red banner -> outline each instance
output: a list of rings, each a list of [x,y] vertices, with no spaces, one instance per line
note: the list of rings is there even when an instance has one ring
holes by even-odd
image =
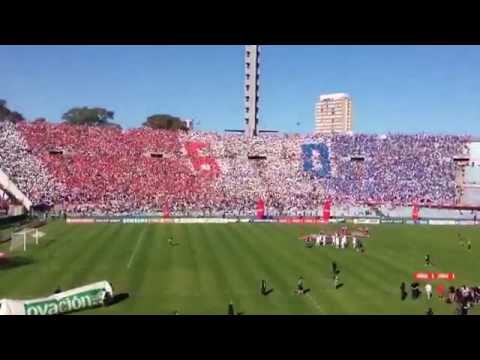
[[[169,208],[168,204],[165,203],[163,207],[163,218],[168,218],[170,217]]]
[[[332,201],[331,200],[327,200],[324,204],[323,211],[323,223],[328,223],[330,218]]]
[[[260,198],[257,202],[256,209],[256,218],[259,219],[263,219],[265,216],[265,202],[261,199]]]
[[[419,213],[420,209],[418,205],[414,205],[412,211],[412,218],[414,221],[418,221],[420,216],[419,217]]]

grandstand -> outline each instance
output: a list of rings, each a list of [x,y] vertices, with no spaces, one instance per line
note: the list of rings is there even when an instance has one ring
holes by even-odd
[[[407,279],[422,266],[420,253],[433,252],[446,268],[459,274],[462,283],[477,284],[478,262],[457,244],[457,238],[474,239],[479,203],[469,193],[478,186],[475,142],[466,136],[436,135],[330,135],[264,134],[251,138],[232,133],[180,132],[142,128],[123,131],[119,129],[33,122],[9,123],[0,123],[0,167],[8,180],[37,208],[42,205],[54,212],[68,214],[66,221],[53,221],[42,230],[4,231],[0,238],[11,234],[10,244],[0,244],[0,252],[8,250],[14,255],[3,268],[22,266],[18,272],[6,270],[0,292],[16,298],[43,297],[47,288],[60,283],[72,288],[85,285],[85,278],[95,281],[106,279],[120,285],[120,290],[132,294],[132,300],[113,307],[91,310],[90,313],[168,313],[179,307],[184,314],[220,314],[225,303],[232,298],[250,313],[271,314],[417,314],[423,311],[424,303],[393,300],[397,284]],[[307,254],[298,237],[315,231],[334,231],[347,223],[357,231],[359,224],[375,224],[365,258],[352,250],[314,249]],[[339,259],[349,282],[345,292],[332,292],[326,275],[319,276],[333,258]],[[274,307],[254,297],[255,284],[263,273],[275,284]],[[294,298],[289,287],[297,273],[302,273],[315,288],[303,299]],[[450,314],[455,308],[443,301],[432,304],[436,313]],[[183,246],[173,251],[162,239],[172,236]],[[41,281],[23,282],[17,279],[35,279],[38,272],[44,274]],[[427,227],[421,225],[471,225],[459,227]],[[110,259],[107,266],[99,265],[104,257]],[[251,228],[247,222],[267,223]],[[153,290],[145,279],[155,279]],[[207,223],[225,224],[213,227]]]
[[[335,204],[346,206],[365,206],[370,203],[384,206],[409,207],[415,204],[422,206],[478,206],[474,198],[465,195],[464,185],[476,182],[477,168],[460,163],[458,159],[470,159],[470,140],[467,136],[403,135],[376,136],[372,135],[336,135],[332,136],[308,135],[266,134],[251,138],[240,135],[196,132],[178,133],[164,130],[134,129],[124,131],[114,128],[104,128],[45,123],[25,123],[16,124],[2,123],[0,142],[5,151],[1,156],[3,170],[33,202],[53,205],[71,214],[115,214],[165,212],[178,216],[193,214],[200,215],[253,216],[259,199],[265,202],[266,214],[271,216],[315,214],[329,198]]]

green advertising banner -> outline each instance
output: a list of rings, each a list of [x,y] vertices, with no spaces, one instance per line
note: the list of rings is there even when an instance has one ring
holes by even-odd
[[[103,281],[73,289],[44,298],[28,300],[16,300],[4,299],[0,300],[0,315],[51,315],[62,314],[103,305],[107,296],[113,297],[113,290],[110,284],[106,281]]]

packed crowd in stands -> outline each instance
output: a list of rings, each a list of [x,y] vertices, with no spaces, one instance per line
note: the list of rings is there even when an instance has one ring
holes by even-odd
[[[164,130],[142,129],[121,130],[114,128],[75,126],[60,124],[23,122],[16,125],[0,123],[0,167],[34,203],[55,204],[70,213],[83,214],[112,214],[168,212],[172,215],[254,215],[257,200],[264,199],[268,215],[320,215],[326,198],[344,204],[359,204],[371,202],[405,205],[417,202],[429,204],[455,204],[456,190],[454,157],[466,153],[468,137],[458,136],[400,135],[341,135],[331,136],[288,134],[270,134],[248,139],[242,135],[199,132],[181,133]],[[303,144],[325,144],[329,152],[315,151],[305,154]],[[328,169],[326,176],[318,176],[318,169]],[[305,161],[309,161],[310,166],[306,172]]]
[[[51,205],[60,199],[60,195],[66,191],[55,180],[46,165],[38,161],[37,157],[31,153],[30,149],[22,135],[17,130],[15,125],[9,122],[0,122],[0,168],[15,184],[24,194],[28,196],[33,203],[38,203],[42,202]]]

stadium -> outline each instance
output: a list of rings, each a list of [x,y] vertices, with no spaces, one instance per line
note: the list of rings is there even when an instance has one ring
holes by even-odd
[[[125,130],[112,126],[93,126],[43,121],[0,121],[0,183],[3,214],[0,223],[0,313],[48,314],[50,307],[27,307],[29,301],[45,302],[71,290],[100,283],[102,301],[72,297],[70,304],[56,299],[50,313],[106,314],[293,315],[422,314],[479,314],[480,280],[478,211],[480,207],[480,141],[471,136],[412,134],[320,134],[272,133],[256,131],[256,114],[243,133],[137,128]],[[77,294],[96,290],[94,286]],[[430,296],[427,284],[435,289]]]

